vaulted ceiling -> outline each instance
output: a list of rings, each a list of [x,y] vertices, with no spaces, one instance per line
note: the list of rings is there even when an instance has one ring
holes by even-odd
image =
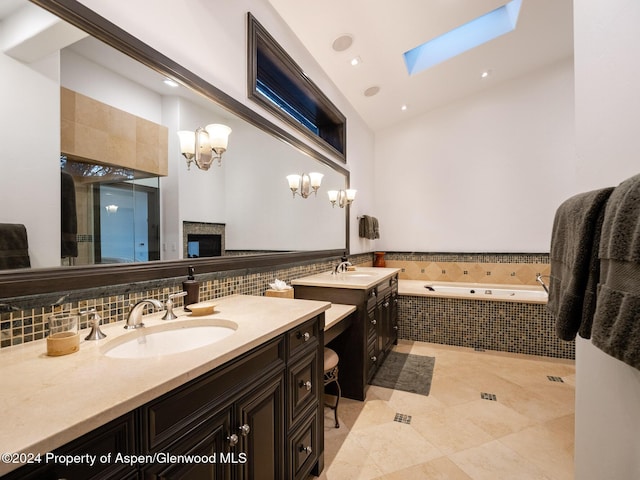
[[[573,55],[573,0],[523,0],[515,30],[421,72],[409,76],[402,53],[505,5],[508,0],[396,0],[392,2],[379,0],[268,0],[367,124],[376,131],[500,83],[524,75]],[[341,52],[333,48],[334,41],[345,35],[352,37],[351,46]],[[378,86],[379,93],[366,97],[365,90]],[[361,60],[357,66],[351,66],[351,60],[357,57]],[[486,70],[490,74],[485,78],[480,77]]]

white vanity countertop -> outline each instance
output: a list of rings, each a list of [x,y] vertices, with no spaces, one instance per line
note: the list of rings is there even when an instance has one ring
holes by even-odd
[[[357,267],[356,270],[343,273],[335,274],[330,271],[305,277],[298,278],[291,281],[292,285],[324,287],[335,288],[362,289],[367,289],[372,287],[398,273],[400,268],[370,267]]]
[[[127,359],[109,358],[103,354],[107,345],[120,337],[139,331],[124,330],[122,322],[100,326],[107,338],[97,341],[85,341],[88,330],[81,331],[80,352],[54,358],[46,355],[46,340],[40,340],[0,350],[0,410],[3,414],[0,429],[0,452],[46,453],[78,437],[219,366],[329,309],[331,304],[327,302],[254,296],[235,295],[206,302],[215,304],[215,314],[196,318],[177,307],[178,320],[161,321],[162,312],[144,316],[145,327],[193,319],[222,319],[234,322],[238,325],[236,332],[212,345],[189,351],[160,357]],[[0,475],[19,467],[0,461]]]

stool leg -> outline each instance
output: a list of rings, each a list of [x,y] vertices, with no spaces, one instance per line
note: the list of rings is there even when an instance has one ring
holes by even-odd
[[[337,394],[335,406],[333,407],[334,411],[335,424],[335,428],[339,428],[340,426],[338,419],[338,406],[341,396],[341,389],[338,381],[337,380],[335,381],[337,388]]]

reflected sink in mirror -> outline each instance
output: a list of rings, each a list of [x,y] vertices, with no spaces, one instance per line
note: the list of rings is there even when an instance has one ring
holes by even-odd
[[[232,335],[237,329],[238,325],[233,322],[219,319],[211,320],[202,319],[197,321],[179,320],[169,324],[152,327],[144,327],[128,335],[124,335],[105,345],[103,350],[104,355],[111,358],[145,358],[171,355],[190,351],[214,344]]]

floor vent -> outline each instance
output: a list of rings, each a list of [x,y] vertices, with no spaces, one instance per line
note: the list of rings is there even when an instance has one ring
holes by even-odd
[[[555,376],[547,376],[548,380],[553,382],[557,382],[564,383],[563,379],[561,377]]]
[[[410,424],[412,417],[412,416],[404,414],[398,413],[396,413],[394,420],[395,421],[401,423]]]
[[[481,398],[487,400],[493,401],[497,401],[497,398],[495,394],[481,392]]]

